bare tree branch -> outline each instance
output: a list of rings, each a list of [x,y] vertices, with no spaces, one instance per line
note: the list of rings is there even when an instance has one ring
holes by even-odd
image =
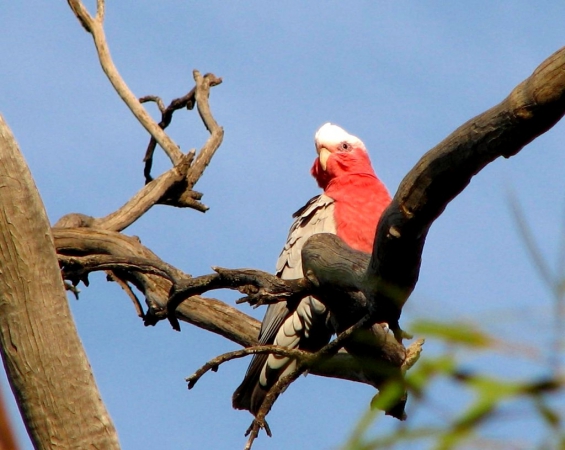
[[[157,104],[158,108],[162,115],[164,115],[167,109],[164,104],[161,98],[157,96],[152,95],[148,95],[143,97],[139,98],[140,103],[153,102]],[[162,129],[166,128],[163,118],[159,125]],[[153,150],[155,149],[156,143],[152,137],[151,139],[154,143]],[[169,115],[172,119],[172,110]],[[175,110],[179,108],[174,108]],[[170,119],[169,122],[170,124]]]
[[[212,115],[208,101],[210,89],[213,86],[220,83],[222,79],[216,79],[213,75],[209,74],[203,77],[196,69],[193,74],[196,85],[196,91],[195,95],[198,111],[207,129],[210,133],[210,137],[200,151],[195,161],[187,180],[189,188],[192,188],[196,182],[200,177],[212,158],[215,152],[219,147],[223,138],[223,130],[217,123]]]
[[[175,100],[165,110],[160,98],[156,96],[148,96],[138,100],[129,89],[117,70],[112,61],[106,41],[103,26],[104,0],[97,1],[97,18],[92,18],[80,0],[68,0],[69,5],[86,30],[92,35],[102,68],[115,89],[135,116],[152,136],[145,156],[146,166],[144,171],[147,185],[118,210],[103,218],[88,218],[83,215],[77,217],[73,214],[63,217],[56,223],[55,227],[68,227],[77,225],[119,231],[124,229],[140,217],[155,204],[164,204],[179,207],[189,207],[204,213],[208,208],[200,202],[202,194],[192,190],[223,140],[223,130],[213,118],[208,101],[211,87],[219,85],[223,80],[209,73],[204,76],[195,70],[193,75],[196,85],[187,95]],[[171,123],[173,112],[184,107],[191,109],[196,101],[202,121],[211,135],[196,157],[193,166],[194,150],[184,155],[163,130]],[[153,181],[150,174],[151,162],[156,143],[159,143],[174,164],[172,169]],[[142,103],[149,100],[157,102],[162,113],[162,121],[157,125],[143,107]]]
[[[401,309],[417,282],[420,266],[421,255],[429,227],[445,208],[469,183],[474,175],[491,162],[501,156],[508,158],[518,153],[523,147],[557,123],[565,113],[565,46],[549,57],[535,70],[531,76],[521,83],[499,104],[465,123],[430,151],[426,153],[402,181],[390,205],[382,216],[378,226],[367,277],[373,301],[380,305],[387,305],[386,315],[399,319]]]
[[[275,354],[281,356],[291,357],[303,361],[313,360],[314,356],[312,353],[296,349],[291,349],[274,345],[258,345],[231,352],[226,353],[218,356],[209,361],[190,376],[186,378],[188,385],[188,389],[192,389],[202,376],[211,370],[212,371],[216,372],[221,364],[236,359],[255,354]]]
[[[82,215],[78,215],[74,213],[63,216],[54,226],[59,228],[70,227],[83,226],[114,231],[122,231],[138,219],[144,214],[153,206],[161,202],[174,185],[183,181],[187,175],[194,156],[193,151],[187,155],[183,155],[179,164],[145,186],[133,197],[117,210],[102,218],[95,218]]]
[[[106,40],[103,26],[104,12],[104,0],[97,0],[97,16],[93,19],[85,8],[80,0],[68,0],[69,5],[85,29],[92,35],[102,69],[118,94],[144,128],[153,136],[169,157],[173,165],[178,165],[183,155],[178,146],[158,125],[151,117],[123,80],[113,62],[110,53]]]
[[[201,106],[200,109],[204,108],[209,114],[209,107],[207,107],[207,101],[209,94],[209,88],[217,85],[221,83],[223,79],[215,77],[213,74],[207,73],[203,78],[199,76],[197,81],[200,85],[200,89],[194,88],[184,96],[173,100],[166,108],[160,98],[156,96],[146,96],[140,99],[141,103],[148,101],[155,101],[157,104],[161,113],[161,120],[158,126],[164,130],[169,126],[172,120],[174,112],[184,108],[192,110],[197,100],[197,91],[200,91],[198,102]],[[144,173],[147,183],[152,180],[151,173],[150,175],[154,151],[157,143],[155,138],[151,137],[146,153],[143,160],[145,163]],[[210,129],[207,124],[208,131]],[[218,149],[219,143],[216,147]]]
[[[120,257],[108,255],[90,255],[81,257],[59,256],[59,260],[63,273],[63,277],[67,279],[74,279],[77,283],[83,280],[90,272],[103,270],[104,271],[110,270],[131,271],[154,275],[161,277],[173,282],[178,274],[178,270],[161,261],[138,257]]]
[[[255,345],[259,327],[259,322],[236,309],[217,300],[204,298],[199,296],[193,296],[179,307],[177,311],[179,319],[221,335],[244,346]],[[141,244],[138,239],[130,237],[120,233],[89,228],[53,228],[53,234],[58,253],[63,256],[74,256],[102,254],[123,257],[138,257],[163,262],[155,254]],[[150,308],[157,314],[161,311],[161,316],[157,320],[165,318],[166,305],[172,285],[170,281],[161,277],[144,274],[137,272],[123,274],[146,298]],[[189,275],[179,270],[175,277],[181,279]]]
[[[190,279],[185,279],[176,283],[167,302],[167,315],[173,329],[180,331],[180,326],[175,315],[175,311],[182,302],[193,295],[199,295],[210,290],[221,289],[235,289],[247,296],[242,299],[238,300],[237,303],[247,302],[254,305],[269,304],[283,301],[292,302],[300,300],[312,292],[311,286],[307,279],[291,280],[285,280],[262,271],[242,269],[238,270],[231,270],[217,267],[213,269],[218,273],[211,275],[207,275]]]
[[[207,289],[224,288],[236,289],[240,286],[260,286],[254,293],[249,290],[250,295],[261,296],[269,285],[268,280],[275,280],[277,287],[277,295],[284,295],[284,289],[288,289],[289,295],[302,295],[300,283],[291,281],[284,281],[260,271],[232,271],[225,269],[217,269],[220,273],[193,278],[179,270],[167,265],[136,239],[119,233],[87,228],[68,229],[54,228],[53,233],[61,264],[72,262],[75,266],[64,265],[64,275],[72,280],[80,279],[88,272],[94,270],[104,270],[109,267],[122,268],[125,263],[132,265],[132,269],[119,271],[120,277],[135,286],[146,298],[150,310],[144,316],[146,324],[153,324],[166,317],[167,305],[173,284],[170,280],[174,279],[178,285],[178,292],[191,295],[187,300],[183,301],[175,311],[177,319],[221,335],[245,347],[256,346],[259,329],[259,322],[236,309],[218,300],[191,294],[198,292],[204,293]],[[346,353],[339,353],[327,360],[321,360],[309,371],[313,374],[350,380],[374,385],[374,381],[367,377],[360,363]],[[391,354],[398,354],[400,359],[404,359],[404,348],[392,338],[387,344]],[[167,276],[159,276],[163,266]],[[80,267],[81,260],[85,262],[86,269]],[[137,262],[143,263],[137,268],[133,267]],[[110,255],[107,259],[98,255]],[[83,259],[82,255],[92,255]]]
[[[135,310],[138,317],[145,320],[146,316],[143,308],[140,301],[130,285],[127,281],[123,279],[115,272],[107,272],[107,277],[108,281],[115,281],[126,293],[132,302]],[[78,293],[76,296],[78,300]]]
[[[27,166],[7,125],[0,116],[0,184],[2,188],[0,199],[0,312],[0,351],[12,388],[35,449],[49,449],[55,447],[63,449],[92,447],[110,449],[120,448],[116,431],[102,401],[83,347],[78,337],[70,311],[59,269],[48,220],[42,203]]]

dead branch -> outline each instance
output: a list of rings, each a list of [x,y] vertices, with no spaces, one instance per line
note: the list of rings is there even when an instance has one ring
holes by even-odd
[[[223,130],[216,122],[211,112],[208,100],[210,88],[215,85],[221,83],[221,79],[219,79],[210,74],[204,77],[195,69],[193,74],[196,85],[196,93],[195,95],[198,111],[203,122],[210,133],[210,137],[201,150],[196,158],[193,168],[187,179],[189,188],[192,188],[203,172],[209,163],[215,152],[222,142],[223,136]]]
[[[194,75],[196,83],[193,97],[198,103],[198,108],[204,111],[202,115],[205,126],[211,131],[211,135],[199,152],[197,157],[193,149],[185,155],[181,153],[178,163],[172,168],[154,180],[148,183],[133,197],[117,210],[102,218],[96,218],[74,213],[66,215],[56,223],[55,227],[64,227],[87,226],[100,229],[122,231],[144,214],[153,206],[157,204],[164,204],[177,207],[188,207],[204,212],[209,208],[201,203],[202,194],[192,190],[216,151],[221,144],[223,137],[223,129],[216,123],[211,114],[208,102],[211,87],[221,83],[221,79],[209,74],[203,77],[196,71]]]
[[[102,218],[94,218],[79,214],[69,214],[63,217],[56,223],[55,227],[89,226],[95,228],[118,231],[122,231],[144,214],[155,204],[164,204],[177,207],[189,207],[205,213],[208,208],[200,202],[202,194],[192,190],[216,151],[221,144],[223,137],[223,130],[212,117],[208,103],[210,88],[221,83],[222,80],[209,73],[203,78],[196,70],[194,75],[196,83],[194,98],[198,103],[198,107],[204,111],[203,120],[206,127],[211,131],[211,135],[196,157],[193,149],[185,155],[181,154],[177,165],[154,180],[148,183],[133,197],[117,210]]]
[[[267,435],[271,438],[272,434],[266,418],[278,396],[285,391],[288,386],[309,369],[333,354],[357,331],[363,327],[371,319],[370,315],[367,315],[354,325],[342,333],[334,340],[317,352],[312,354],[307,352],[300,351],[298,355],[291,354],[287,355],[295,358],[298,362],[296,368],[289,374],[281,378],[271,387],[252,422],[245,435],[249,436],[244,449],[250,450],[261,429],[264,429]],[[278,353],[279,346],[272,348],[266,348],[268,353]],[[292,354],[296,351],[292,349]]]
[[[272,433],[268,424],[266,418],[278,396],[285,391],[287,387],[301,375],[310,369],[317,366],[320,362],[326,360],[333,355],[360,331],[364,327],[371,321],[371,316],[369,313],[352,326],[343,332],[335,339],[317,352],[312,354],[306,352],[300,352],[298,356],[290,355],[298,361],[296,368],[289,374],[281,378],[271,387],[250,426],[246,432],[246,436],[249,436],[244,449],[250,450],[261,429],[265,429],[267,435],[271,437]],[[404,411],[404,407],[406,400],[406,396],[402,396],[400,408],[396,405],[385,413],[402,420],[406,418]],[[411,351],[410,365],[405,367],[404,372],[415,363],[421,351],[422,341],[418,341]],[[380,326],[376,325],[380,332],[384,332]],[[269,349],[269,353],[276,353],[273,349]],[[384,375],[388,380],[388,374]],[[380,384],[375,387],[381,388]]]
[[[179,164],[145,186],[134,196],[116,211],[102,218],[95,218],[76,213],[68,214],[59,219],[53,227],[62,228],[70,228],[80,226],[85,226],[100,229],[104,229],[112,231],[122,231],[138,219],[144,214],[153,206],[161,201],[171,189],[175,185],[182,182],[187,175],[194,156],[194,152],[190,152],[184,156]]]
[[[154,268],[123,270],[119,272],[120,278],[133,285],[145,296],[148,309],[143,315],[146,324],[152,325],[166,317],[167,303],[172,286],[171,279],[175,279],[179,286],[189,286],[191,280],[196,280],[196,284],[201,283],[199,289],[204,292],[202,283],[206,277],[193,278],[172,266],[166,265],[167,277],[149,273],[154,270],[158,273],[165,263],[136,239],[120,233],[88,228],[54,228],[53,233],[56,247],[62,263],[73,257],[76,264],[90,261],[79,257],[87,255],[111,255],[105,262],[112,261],[123,263],[125,260],[134,265],[137,260]],[[186,322],[220,335],[245,347],[256,346],[260,322],[219,300],[193,295],[176,308],[175,313],[178,320]],[[374,381],[367,377],[360,362],[343,351],[328,359],[321,360],[311,369],[310,373],[374,385]],[[237,278],[237,272],[221,269],[217,269],[221,275],[213,274],[208,278],[219,276],[226,278],[222,281],[226,287],[237,288],[235,280],[239,279],[242,286],[253,286],[253,271],[243,272],[245,278]],[[79,267],[75,266],[75,273],[67,267],[67,276],[79,278],[82,273]],[[392,339],[389,344],[393,353],[399,345]],[[295,293],[296,287],[290,282],[290,294]],[[266,274],[266,279],[272,278],[280,282],[279,278]],[[260,289],[253,295],[261,296]],[[283,289],[284,284],[278,284],[279,288]],[[99,266],[102,271],[107,266]]]
[[[216,372],[220,365],[226,362],[253,354],[274,354],[282,356],[291,357],[301,361],[307,362],[313,360],[315,355],[309,352],[272,345],[258,345],[231,352],[225,353],[216,357],[209,361],[190,376],[186,378],[188,385],[188,389],[192,389],[202,376],[211,370],[211,371]]]
[[[166,109],[164,103],[160,97],[152,95],[148,95],[143,97],[139,98],[139,102],[141,103],[152,102],[156,103],[158,108],[161,113],[163,115]],[[161,126],[160,122],[159,126],[164,129],[166,125]],[[156,140],[155,142],[155,147],[156,145]],[[171,119],[172,117],[172,113],[171,115]],[[175,101],[174,99],[173,104]]]
[[[87,32],[89,32],[93,38],[101,66],[104,72],[117,93],[138,120],[151,136],[153,136],[168,156],[173,164],[177,165],[180,161],[183,155],[178,146],[158,125],[151,117],[123,80],[114,64],[106,41],[105,32],[103,27],[104,15],[104,0],[98,0],[97,5],[97,15],[93,18],[88,12],[80,0],[68,0],[69,5]]]
[[[146,317],[143,307],[139,299],[133,290],[130,284],[125,280],[119,277],[119,275],[115,272],[107,272],[107,280],[116,282],[124,291],[128,296],[132,302],[137,316],[145,321]],[[78,299],[78,294],[76,294],[76,298]]]
[[[249,438],[243,450],[247,450],[251,449],[253,442],[258,436],[261,429],[264,429],[267,435],[271,438],[272,434],[270,428],[266,420],[266,418],[278,396],[304,372],[304,369],[299,361],[295,370],[294,370],[289,374],[277,380],[277,381],[268,392],[251,425],[246,432],[246,436],[249,435]]]
[[[102,68],[118,94],[124,101],[134,115],[150,134],[151,138],[148,151],[151,149],[151,157],[157,142],[173,162],[174,167],[156,180],[148,182],[152,179],[145,168],[147,185],[122,207],[104,218],[86,218],[82,215],[76,217],[72,214],[64,217],[57,222],[56,227],[67,227],[77,225],[120,231],[124,229],[140,217],[155,204],[165,204],[177,207],[189,207],[205,213],[208,208],[200,202],[202,194],[192,190],[223,139],[223,130],[214,120],[208,103],[210,88],[221,83],[221,79],[212,74],[201,75],[197,70],[193,74],[196,86],[185,96],[172,102],[170,106],[164,109],[160,98],[156,96],[148,96],[138,100],[121,77],[111,58],[103,27],[104,13],[104,0],[98,0],[96,18],[90,15],[80,0],[68,0],[69,5],[85,29],[92,35]],[[192,108],[196,101],[203,122],[211,135],[196,157],[194,150],[185,155],[163,130],[172,120],[173,112],[182,107]],[[162,119],[159,124],[155,123],[143,106],[142,101],[156,101],[162,112]],[[146,154],[146,162],[150,157]]]
[[[565,46],[549,57],[535,70],[531,76],[521,83],[499,104],[465,123],[435,147],[426,153],[402,181],[391,204],[384,213],[377,228],[372,256],[367,277],[375,296],[372,300],[376,303],[388,305],[387,316],[399,317],[402,306],[412,291],[418,279],[421,255],[429,227],[445,208],[469,183],[474,175],[495,159],[501,156],[508,158],[518,153],[523,147],[557,123],[565,113]]]
[[[98,254],[78,257],[59,255],[59,261],[62,271],[63,277],[73,282],[75,286],[81,281],[85,282],[88,274],[94,271],[133,271],[141,273],[155,275],[166,279],[174,283],[179,274],[178,270],[161,261],[146,258],[136,257],[122,257],[110,255],[102,255]]]
[[[161,120],[158,125],[163,130],[167,128],[172,121],[174,112],[180,109],[185,109],[192,110],[197,100],[197,88],[195,87],[188,92],[185,96],[175,99],[166,108],[160,98],[156,96],[146,96],[139,99],[140,103],[149,101],[153,101],[157,104],[161,114]],[[144,175],[146,179],[146,183],[152,181],[151,171],[153,156],[157,142],[154,137],[151,137],[143,161],[145,162]],[[209,87],[215,86],[221,83],[223,79],[215,77],[212,73],[206,73],[201,81],[200,92],[202,92],[204,83],[209,83]],[[199,102],[206,103],[205,99],[201,98]]]
[[[301,374],[333,356],[342,348],[349,352],[359,363],[362,372],[372,385],[378,388],[391,379],[401,381],[406,369],[402,369],[407,353],[401,342],[401,332],[398,341],[376,322],[386,321],[387,317],[382,316],[380,305],[371,303],[364,292],[366,272],[370,256],[347,247],[337,236],[330,234],[319,234],[311,237],[305,244],[302,253],[302,261],[306,278],[298,280],[283,280],[263,272],[246,269],[236,270],[217,269],[217,273],[183,281],[181,286],[176,285],[167,304],[167,311],[170,322],[174,329],[179,330],[179,324],[174,312],[183,299],[213,289],[228,288],[276,301],[298,302],[307,295],[312,295],[324,303],[331,312],[334,323],[340,334],[336,339],[309,358],[297,358],[298,364],[295,372],[273,386],[261,407],[251,428],[250,443],[264,425],[264,420],[277,396]],[[399,419],[405,419],[404,406],[407,398],[404,394],[387,413]],[[217,367],[214,362],[210,367]]]
[[[180,281],[176,284],[167,303],[167,316],[174,330],[180,331],[180,326],[174,312],[182,302],[192,296],[202,294],[210,290],[221,289],[235,289],[247,296],[237,301],[237,303],[247,302],[255,306],[283,301],[292,302],[297,302],[311,293],[310,284],[307,279],[291,280],[283,280],[266,272],[248,269],[232,270],[215,267],[216,274],[209,275]]]
[[[163,263],[160,258],[140,243],[138,239],[116,232],[86,228],[54,228],[53,233],[58,254],[64,256],[101,255],[111,255],[121,257],[138,257]],[[256,320],[217,300],[195,296],[178,308],[177,313],[179,319],[216,333],[245,346],[255,345],[259,326]],[[149,307],[149,315],[155,314],[156,320],[165,319],[166,304],[172,284],[168,279],[161,277],[144,274],[139,271],[122,272],[124,279],[133,284],[145,297]],[[173,274],[175,278],[180,280],[189,275],[177,269]]]

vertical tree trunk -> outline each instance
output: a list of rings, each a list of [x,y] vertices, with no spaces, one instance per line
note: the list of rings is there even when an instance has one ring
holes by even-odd
[[[60,274],[49,223],[42,203],[28,168],[7,125],[0,115],[0,348],[4,364],[14,393],[29,434],[36,449],[69,448],[83,448],[114,449],[119,447],[116,431],[101,399],[88,361],[72,319]]]

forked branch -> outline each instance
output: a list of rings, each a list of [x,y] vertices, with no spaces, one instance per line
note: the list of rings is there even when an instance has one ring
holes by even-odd
[[[150,101],[154,101],[158,106],[161,113],[161,120],[158,125],[163,130],[167,128],[172,121],[173,115],[175,111],[186,108],[191,111],[198,100],[199,109],[203,109],[206,115],[202,118],[207,129],[216,137],[221,131],[212,116],[208,105],[209,89],[214,86],[220,85],[223,80],[210,73],[207,74],[202,77],[197,71],[194,75],[197,85],[184,96],[173,100],[166,108],[160,98],[156,96],[146,96],[139,99],[140,103]],[[151,137],[144,158],[145,165],[144,172],[147,184],[152,180],[151,171],[153,156],[157,142],[154,137]],[[197,180],[201,174],[200,164],[198,164],[199,170],[193,173],[193,177]],[[201,152],[200,160],[209,151],[203,152],[207,147],[205,147]],[[219,148],[219,143],[208,145],[211,149],[215,144],[215,149]],[[210,117],[215,125],[211,129],[209,125]],[[208,164],[213,154],[208,156]]]
[[[116,231],[122,231],[144,214],[155,204],[164,204],[177,207],[189,207],[205,213],[208,208],[200,202],[202,194],[192,190],[199,179],[215,152],[221,144],[223,137],[223,129],[217,124],[212,115],[209,104],[210,88],[221,83],[221,79],[212,74],[201,75],[196,69],[193,74],[196,85],[187,95],[175,100],[166,109],[158,96],[148,96],[138,100],[121,77],[111,58],[103,27],[104,13],[104,0],[98,0],[96,17],[92,17],[80,0],[68,0],[70,7],[85,29],[92,35],[102,68],[118,94],[124,101],[134,115],[150,134],[150,143],[145,156],[146,165],[145,172],[147,185],[116,211],[103,218],[94,218],[78,214],[70,214],[57,221],[56,227],[68,227],[83,226]],[[174,111],[184,107],[191,109],[196,102],[203,123],[211,135],[197,155],[194,150],[185,155],[163,130],[171,123]],[[175,166],[154,181],[149,173],[153,152],[158,142]],[[142,105],[142,101],[152,100],[158,104],[162,114],[161,122],[157,125]]]

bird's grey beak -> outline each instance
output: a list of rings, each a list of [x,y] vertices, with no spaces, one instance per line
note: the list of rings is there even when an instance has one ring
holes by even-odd
[[[323,170],[326,171],[327,161],[331,153],[327,148],[323,147],[321,148],[320,148],[318,152],[320,164]]]

